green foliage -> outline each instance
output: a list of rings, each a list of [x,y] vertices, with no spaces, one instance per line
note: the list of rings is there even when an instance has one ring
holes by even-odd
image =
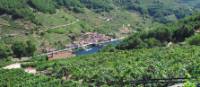
[[[196,77],[200,76],[199,71],[199,66],[200,61],[199,57],[200,53],[199,52],[200,50],[198,46],[189,46],[187,47],[179,47],[163,48],[145,49],[125,51],[109,52],[102,52],[97,54],[72,58],[65,60],[47,61],[43,62],[37,61],[39,62],[35,62],[37,69],[42,71],[44,70],[48,70],[52,72],[50,76],[55,77],[60,79],[64,77],[69,78],[71,79],[69,80],[80,81],[80,80],[84,83],[95,86],[101,86],[105,85],[112,86],[121,86],[123,82],[125,86],[126,85],[131,85],[130,81],[136,80],[140,80],[144,78],[150,79],[161,78],[178,78],[185,77],[189,73],[192,77]],[[156,87],[161,87],[167,84],[156,84]]]
[[[181,3],[177,0],[178,1],[170,0],[147,0],[149,1],[145,0],[115,0],[115,3],[122,7],[123,8],[127,9],[128,10],[134,10],[139,12],[144,15],[149,15],[151,16],[156,20],[160,22],[165,23],[169,22],[171,21],[166,18],[166,17],[171,15],[175,15],[177,19],[184,18],[184,17],[189,15],[193,12],[191,10],[183,6],[182,3]]]
[[[81,2],[81,3],[85,4],[86,7],[90,9],[92,9],[96,12],[108,12],[113,9],[113,4],[112,6],[113,2],[110,0],[80,0]]]
[[[166,27],[164,26],[160,27],[157,28],[157,29],[149,31],[148,34],[147,38],[148,37],[152,37],[155,38],[160,41],[162,42],[169,41],[172,39],[173,32],[172,29],[170,29],[167,25]]]
[[[38,10],[46,13],[47,12],[51,13],[55,13],[56,8],[55,7],[55,2],[54,4],[53,0],[29,0],[29,3],[30,5]]]
[[[87,8],[95,12],[109,12],[115,8],[120,9],[124,9],[129,11],[133,10],[139,12],[143,15],[148,15],[152,17],[156,20],[163,23],[171,22],[172,21],[167,18],[170,16],[175,16],[175,18],[179,19],[192,14],[193,10],[194,9],[188,9],[191,8],[198,9],[198,7],[193,5],[189,6],[185,6],[177,0],[178,1],[171,0],[165,1],[167,0],[147,0],[149,1],[143,0],[95,0],[17,0],[19,1],[13,0],[1,0],[0,3],[0,14],[4,14],[5,13],[10,14],[15,18],[23,18],[28,19],[37,24],[38,23],[35,19],[35,14],[34,16],[35,9],[42,12],[47,13],[54,13],[56,12],[56,8],[60,8],[63,6],[70,10],[74,11],[75,12],[82,12],[86,11],[83,9]],[[30,8],[32,7],[33,9]]]
[[[5,59],[1,59],[0,62],[0,66],[1,68],[6,66],[10,64],[11,64],[15,63],[8,58]]]
[[[80,2],[79,0],[55,0],[59,5],[67,7],[69,10],[72,10],[76,12],[83,12],[83,8],[82,10],[83,6]]]
[[[113,52],[117,51],[116,47],[112,45],[109,45],[105,47],[100,51],[103,52]]]
[[[27,41],[26,43],[24,42],[16,42],[12,45],[11,49],[13,50],[13,54],[17,57],[20,58],[26,56],[33,56],[33,55],[36,50],[36,45],[31,41]]]
[[[27,44],[26,51],[26,55],[29,56],[33,56],[35,51],[36,51],[36,47],[35,43],[31,40],[30,40],[25,43]]]
[[[4,13],[10,14],[14,17],[12,18],[23,18],[27,19],[34,20],[34,16],[32,12],[28,7],[26,3],[26,0],[16,0],[18,1],[14,0],[1,0],[0,3],[0,14],[6,14]]]
[[[145,43],[147,43],[148,47],[152,48],[157,46],[161,46],[162,44],[160,41],[154,38],[150,38],[146,40],[145,39]]]
[[[138,36],[135,35],[134,37],[131,37],[125,40],[124,39],[124,43],[122,43],[118,46],[116,47],[119,49],[135,49],[142,48],[146,47],[146,45],[142,39]]]
[[[169,42],[173,42],[177,43],[185,41],[185,39],[194,35],[197,28],[198,29],[200,26],[200,15],[198,14],[199,15],[194,15],[190,17],[186,18],[183,20],[179,21],[176,23],[171,23],[166,25],[156,26],[152,29],[148,31],[145,31],[134,33],[135,34],[131,36],[125,40],[118,46],[116,47],[119,49],[131,49],[149,47],[162,46]],[[195,39],[198,41],[197,36]],[[192,42],[191,38],[190,41]],[[193,41],[195,41],[194,38]],[[154,40],[151,39],[153,38]]]
[[[191,45],[195,45],[200,46],[200,35],[198,34],[196,35],[195,35],[187,39],[186,42]]]
[[[188,82],[184,83],[184,87],[196,87],[196,84],[195,84],[191,82],[187,81]]]
[[[184,41],[185,39],[185,37],[189,37],[193,35],[195,31],[194,32],[194,28],[190,27],[192,25],[187,26],[187,27],[184,25],[180,27],[180,28],[175,31],[174,36],[173,36],[176,41]]]
[[[48,57],[46,56],[33,56],[32,59],[32,61],[47,61],[48,59]]]
[[[0,59],[5,58],[7,58],[11,53],[11,49],[10,51],[9,47],[2,43],[0,43]]]
[[[53,30],[49,30],[46,32],[51,33],[64,34],[67,32],[66,29],[51,29]]]
[[[80,83],[73,81],[63,81],[58,79],[46,77],[47,76],[34,75],[26,73],[22,70],[0,70],[1,75],[0,76],[1,80],[0,78],[0,86],[3,87],[45,87],[43,86],[52,87],[74,87],[81,86]],[[84,86],[83,84],[82,86]]]
[[[13,52],[16,57],[20,58],[24,56],[25,56],[26,52],[26,44],[23,42],[17,42],[13,44],[11,48],[12,48]]]

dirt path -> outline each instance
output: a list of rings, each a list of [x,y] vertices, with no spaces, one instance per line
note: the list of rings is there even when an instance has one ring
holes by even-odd
[[[180,84],[176,84],[172,86],[168,86],[171,87],[184,87],[184,84],[182,83],[178,83]]]
[[[52,27],[46,28],[48,29],[43,32],[50,30],[56,29],[62,27],[64,27],[75,24],[81,20],[77,19],[76,20],[76,21],[63,25],[60,25]]]
[[[56,28],[68,26],[76,23],[79,22],[79,19],[76,19],[76,21],[63,25],[56,26],[54,27],[49,28],[51,29],[55,29]]]
[[[5,69],[16,69],[21,68],[21,64],[19,63],[14,63],[16,64],[11,64],[4,67],[2,68]]]
[[[36,68],[32,67],[21,68],[23,67],[20,65],[27,63],[31,63],[29,62],[24,62],[22,63],[16,63],[8,65],[2,68],[2,69],[6,69],[10,70],[15,69],[23,69],[24,71],[24,72],[32,74],[36,74],[37,72]]]

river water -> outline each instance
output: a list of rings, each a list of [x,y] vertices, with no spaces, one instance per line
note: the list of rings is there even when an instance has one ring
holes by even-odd
[[[84,55],[93,54],[98,52],[104,47],[108,45],[114,45],[114,46],[120,43],[120,40],[114,40],[106,43],[103,43],[100,47],[99,45],[97,46],[91,46],[86,49],[78,50],[74,53],[78,56]]]

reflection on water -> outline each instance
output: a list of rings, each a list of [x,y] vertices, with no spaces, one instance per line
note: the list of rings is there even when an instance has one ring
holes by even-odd
[[[98,52],[105,46],[110,45],[108,44],[114,45],[116,45],[121,42],[119,40],[115,40],[110,42],[105,43],[100,46],[99,45],[95,46],[92,46],[86,49],[79,50],[74,53],[78,56],[83,55],[93,54]]]

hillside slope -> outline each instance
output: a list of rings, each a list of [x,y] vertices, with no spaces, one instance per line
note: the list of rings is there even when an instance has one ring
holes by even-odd
[[[200,21],[200,14],[195,14],[195,15],[187,17],[185,19],[175,22],[164,25],[158,25],[154,26],[154,28],[135,33],[128,38],[123,41],[117,48],[120,49],[131,49],[144,48],[148,48],[157,47],[166,46],[170,44],[168,43],[181,44],[186,44],[186,39],[196,35],[199,35]],[[196,39],[196,42],[198,42],[198,39]],[[196,45],[198,45],[197,43]]]
[[[5,86],[14,87],[18,86],[19,87],[19,86],[24,87],[42,87],[46,86],[51,87],[61,87],[66,86],[64,87],[69,86],[67,87],[72,86],[79,86],[81,85],[77,82],[69,81],[63,81],[58,79],[47,77],[48,76],[38,75],[37,76],[30,74],[26,73],[22,70],[18,69],[14,70],[0,70],[1,73],[0,78],[1,78],[0,82],[0,86],[4,87]]]
[[[114,1],[110,0],[65,0],[18,0],[20,1],[12,0],[0,0],[0,33],[2,40],[9,44],[13,43],[14,41],[23,40],[33,39],[37,44],[39,48],[43,44],[48,44],[52,47],[56,48],[60,48],[64,45],[68,44],[72,42],[72,37],[76,37],[80,36],[83,32],[96,32],[108,35],[114,37],[119,37],[123,36],[120,31],[124,29],[124,28],[128,28],[132,32],[145,29],[149,29],[154,22],[160,22],[164,23],[172,21],[176,21],[178,19],[190,15],[194,10],[195,12],[197,8],[192,5],[185,6],[184,3],[179,3],[178,1],[170,0],[147,0],[149,1],[143,0],[129,0],[125,1],[117,0]],[[77,22],[75,21],[80,20]],[[62,26],[67,25],[69,26]]]
[[[82,84],[94,86],[118,86],[122,85],[131,86],[131,81],[154,79],[175,78],[184,78],[189,75],[193,77],[199,77],[199,67],[200,59],[199,47],[195,46],[187,46],[185,47],[181,46],[177,46],[179,47],[161,48],[145,49],[125,51],[113,52],[105,52],[92,55],[77,57],[71,58],[66,60],[48,61],[39,61],[29,64],[24,65],[24,67],[29,66],[36,67],[38,71],[44,71],[49,73],[40,73],[51,77],[59,79],[64,79],[64,81],[70,81],[79,82]],[[163,84],[154,84],[154,86],[160,86],[173,85],[174,83]],[[141,84],[134,84],[138,86]],[[1,78],[5,78],[3,75]],[[65,84],[66,86],[69,84]]]
[[[108,86],[121,87],[125,86],[128,87],[136,86],[140,87],[145,84],[139,83],[134,83],[134,81],[139,82],[149,82],[153,79],[166,79],[181,78],[186,79],[181,81],[193,80],[197,81],[200,76],[199,72],[200,66],[200,14],[198,14],[200,1],[198,0],[134,0],[0,0],[0,70],[0,87],[14,87],[18,86],[35,87],[45,86],[72,87],[76,86],[85,87],[110,87]],[[79,56],[58,60],[48,61],[48,57],[39,55],[38,54],[49,52],[52,52],[52,57],[54,50],[66,48],[77,44],[74,42],[92,42],[97,39],[92,37],[99,37],[105,39],[121,38],[126,36],[130,36],[121,42],[123,43],[116,46],[108,46],[99,52],[91,55]],[[15,57],[17,57],[22,65],[22,69],[7,70],[1,69],[2,67],[15,61]],[[178,83],[170,81],[171,82],[163,83],[147,84],[143,87],[163,87],[172,85]],[[36,69],[37,73],[33,75],[24,72],[23,69]],[[22,57],[23,57],[29,57],[24,62]]]

